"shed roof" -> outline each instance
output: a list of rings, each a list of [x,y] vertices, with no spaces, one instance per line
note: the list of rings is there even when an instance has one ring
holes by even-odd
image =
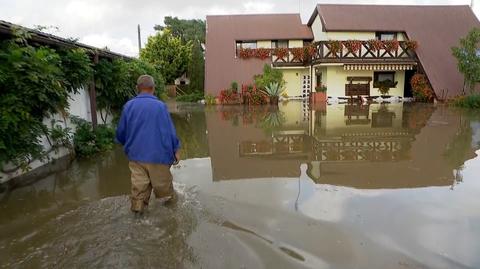
[[[14,33],[11,31],[15,28],[21,28],[27,30],[31,35],[31,41],[44,45],[71,48],[82,48],[93,53],[94,52],[98,53],[100,56],[108,58],[123,58],[127,59],[131,58],[131,57],[110,51],[107,49],[101,49],[72,40],[65,38],[46,33],[33,29],[25,27],[1,20],[0,21],[0,35],[10,36]]]
[[[480,23],[470,7],[465,5],[457,6],[404,6],[382,5],[340,5],[318,4],[308,23],[310,27],[318,13],[325,31],[392,31],[405,32],[409,39],[417,40],[419,44],[417,55],[423,67],[438,98],[454,96],[460,94],[463,87],[463,75],[457,70],[457,61],[452,55],[451,48],[459,44],[459,39],[464,36],[474,27],[480,27]]]

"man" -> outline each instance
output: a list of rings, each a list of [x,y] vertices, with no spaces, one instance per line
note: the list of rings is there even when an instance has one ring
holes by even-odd
[[[129,161],[129,167],[131,171],[131,211],[138,213],[142,213],[144,209],[148,205],[152,189],[157,199],[173,200],[175,197],[170,170],[171,165],[178,163],[179,157],[178,151],[180,145],[172,120],[165,104],[154,96],[155,86],[154,79],[148,75],[141,75],[137,81],[137,89],[139,94],[124,105],[121,117],[116,132],[116,139],[124,146],[124,150],[128,157]]]

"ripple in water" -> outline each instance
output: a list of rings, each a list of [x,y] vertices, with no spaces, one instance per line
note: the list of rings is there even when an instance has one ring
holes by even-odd
[[[187,195],[177,186],[180,191],[177,203],[166,206],[152,199],[151,205],[143,216],[136,216],[130,212],[128,196],[120,196],[107,198],[87,204],[59,216],[37,230],[30,236],[18,244],[25,244],[26,251],[22,257],[12,257],[11,262],[7,267],[31,266],[46,268],[56,267],[67,268],[92,268],[96,267],[131,268],[158,268],[159,264],[163,268],[192,268],[196,261],[192,248],[187,244],[187,238],[195,228],[202,214],[198,202],[192,194]]]

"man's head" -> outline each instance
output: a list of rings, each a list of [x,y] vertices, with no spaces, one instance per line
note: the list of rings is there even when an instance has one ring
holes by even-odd
[[[153,93],[155,89],[155,83],[153,77],[149,75],[141,75],[137,80],[137,89],[139,93],[148,93],[153,94]]]

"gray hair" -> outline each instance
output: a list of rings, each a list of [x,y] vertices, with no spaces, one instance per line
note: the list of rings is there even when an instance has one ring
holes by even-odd
[[[149,75],[141,75],[137,80],[137,89],[141,89],[154,88],[155,86],[155,82],[153,77]]]

